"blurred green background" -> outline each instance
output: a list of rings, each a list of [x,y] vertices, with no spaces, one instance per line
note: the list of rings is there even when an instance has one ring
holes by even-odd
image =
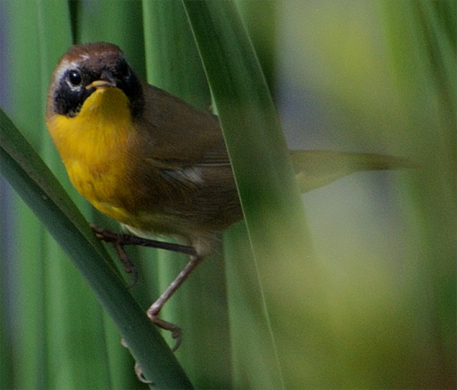
[[[225,238],[225,262],[209,259],[167,307],[163,317],[180,323],[187,332],[177,356],[197,388],[248,388],[449,389],[456,388],[456,261],[457,1],[317,0],[258,1],[241,0],[236,3],[253,42],[273,94],[290,149],[324,149],[381,153],[405,157],[418,165],[418,169],[390,172],[358,173],[303,196],[315,267],[282,259],[262,263],[260,291],[257,282],[258,271],[251,262],[235,261],[249,255],[233,244],[245,228],[241,224],[233,227]],[[119,342],[118,333],[78,273],[4,179],[0,181],[0,274],[1,280],[0,389],[144,388],[132,372],[133,360]],[[120,45],[137,71],[145,78],[203,108],[211,106],[209,92],[180,1],[16,1],[0,0],[0,105],[43,157],[91,222],[109,224],[73,191],[44,126],[44,110],[50,73],[58,59],[73,42],[106,40]],[[141,250],[141,281],[131,292],[146,308],[185,262],[185,258],[169,259],[167,255]],[[265,319],[261,296],[267,297],[270,320]],[[177,261],[176,268],[161,270],[170,261]]]

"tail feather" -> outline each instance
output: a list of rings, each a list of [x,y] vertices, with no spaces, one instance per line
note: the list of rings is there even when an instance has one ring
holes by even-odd
[[[326,151],[292,151],[290,152],[296,175],[297,181],[301,192],[306,192],[328,184],[340,178],[355,172],[362,171],[396,169],[402,169],[415,167],[415,165],[403,158],[377,154],[361,153],[353,153]]]

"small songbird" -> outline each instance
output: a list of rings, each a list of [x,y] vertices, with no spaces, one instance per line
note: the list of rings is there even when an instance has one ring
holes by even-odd
[[[116,45],[100,42],[72,46],[59,61],[53,73],[48,95],[46,121],[51,136],[60,154],[71,181],[82,196],[103,213],[118,221],[134,234],[143,237],[154,235],[170,236],[193,248],[195,252],[184,269],[147,312],[153,323],[172,332],[179,342],[181,331],[179,327],[157,317],[161,308],[202,259],[215,251],[218,241],[215,235],[243,218],[235,182],[218,118],[209,112],[197,110],[182,100],[141,80],[129,64],[122,51]],[[402,168],[406,165],[404,160],[381,155],[343,153],[320,151],[293,151],[291,155],[302,191],[308,191],[355,171]]]

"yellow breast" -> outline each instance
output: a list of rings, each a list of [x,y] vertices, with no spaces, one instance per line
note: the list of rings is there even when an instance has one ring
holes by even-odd
[[[65,165],[69,176],[73,184],[81,194],[102,212],[119,221],[123,222],[127,216],[127,212],[123,206],[121,199],[127,196],[128,187],[125,182],[130,158],[128,151],[129,140],[135,133],[128,104],[128,100],[124,93],[118,88],[99,88],[87,98],[78,114],[71,118],[59,115],[48,118],[47,124],[51,135]]]

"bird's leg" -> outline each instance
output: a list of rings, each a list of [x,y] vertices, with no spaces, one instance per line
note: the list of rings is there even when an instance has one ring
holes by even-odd
[[[134,285],[137,280],[137,272],[127,255],[124,249],[124,245],[136,245],[164,249],[180,253],[189,254],[190,259],[184,268],[155,302],[151,305],[147,311],[147,315],[155,325],[172,333],[172,337],[177,340],[173,350],[176,351],[180,345],[182,340],[182,331],[180,327],[174,324],[161,319],[157,316],[164,305],[188,277],[196,267],[200,264],[204,257],[198,255],[194,247],[189,246],[147,239],[126,234],[117,233],[104,228],[91,224],[90,226],[100,240],[113,244],[122,262],[127,273],[134,273]]]
[[[129,289],[136,285],[138,281],[138,272],[136,268],[132,262],[130,260],[127,254],[124,249],[124,245],[122,244],[118,241],[113,241],[112,243],[124,267],[125,272],[128,273],[132,273],[133,277],[132,281],[128,287]]]
[[[182,340],[182,331],[180,327],[172,323],[165,321],[157,316],[164,305],[188,277],[196,267],[200,264],[204,257],[194,255],[196,256],[191,256],[189,261],[184,268],[167,288],[160,296],[149,308],[147,311],[147,315],[155,325],[172,333],[172,337],[176,339],[176,343],[172,350],[175,351],[179,348]]]
[[[117,233],[107,229],[91,224],[90,226],[95,233],[98,239],[112,244],[114,247],[124,267],[125,273],[133,273],[133,280],[129,287],[130,288],[136,285],[138,278],[138,273],[134,265],[130,260],[124,249],[124,245],[135,245],[149,247],[158,248],[191,255],[196,255],[196,252],[194,248],[189,246],[153,240],[126,234]]]
[[[144,238],[127,234],[117,233],[107,229],[98,227],[98,226],[91,224],[90,226],[100,240],[111,243],[116,243],[123,246],[128,245],[133,245],[157,248],[190,255],[195,257],[197,254],[196,250],[190,246],[173,243],[171,243]]]
[[[171,297],[199,264],[200,264],[205,257],[194,255],[190,257],[188,262],[184,268],[154,303],[149,308],[146,313],[152,322],[157,326],[172,333],[172,338],[177,340],[172,350],[174,352],[178,349],[182,341],[182,331],[180,327],[170,322],[160,319],[158,315],[163,306]],[[141,382],[151,384],[152,382],[147,380],[144,376],[140,366],[136,362],[135,367],[135,372],[138,378]],[[121,340],[122,345],[128,348],[128,347],[124,340]]]

